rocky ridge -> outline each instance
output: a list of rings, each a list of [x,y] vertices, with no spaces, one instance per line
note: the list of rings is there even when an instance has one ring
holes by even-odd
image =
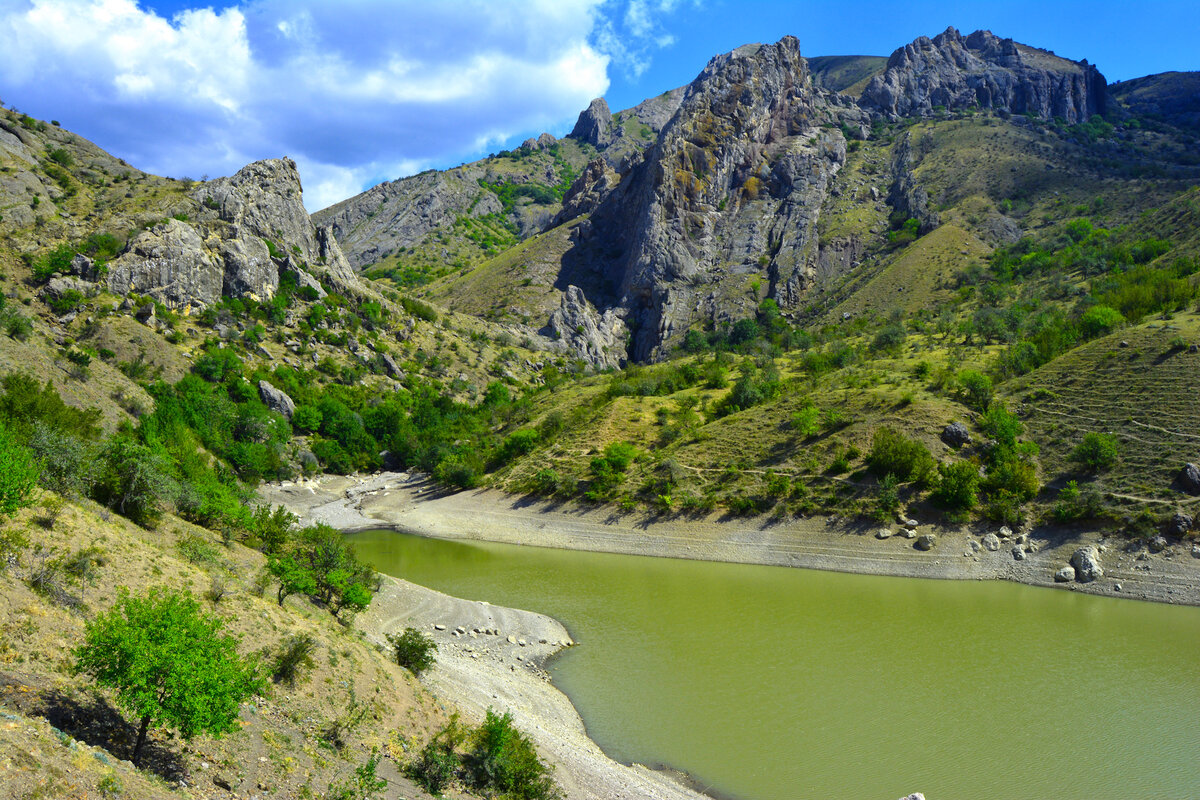
[[[952,27],[932,39],[921,37],[892,53],[884,74],[873,77],[860,98],[863,106],[894,118],[932,115],[936,106],[955,111],[974,106],[1017,114],[1030,113],[1044,119],[1059,117],[1072,124],[1106,112],[1107,82],[1094,65],[1063,59],[1048,51],[1028,47],[981,29],[965,37]]]

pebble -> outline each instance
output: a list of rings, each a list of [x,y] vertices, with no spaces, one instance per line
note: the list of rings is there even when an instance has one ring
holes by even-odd
[[[435,624],[434,623],[433,628],[438,631],[444,631],[446,628],[446,626],[442,624]]]

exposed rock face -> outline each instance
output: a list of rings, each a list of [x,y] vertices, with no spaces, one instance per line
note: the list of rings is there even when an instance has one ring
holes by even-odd
[[[260,380],[258,386],[260,397],[265,405],[271,410],[281,414],[291,420],[295,411],[295,404],[291,397],[265,380]]]
[[[820,127],[834,116],[835,96],[813,90],[796,38],[788,37],[773,45],[749,45],[714,59],[687,89],[680,106],[644,159],[593,214],[592,221],[602,240],[621,250],[608,270],[636,332],[630,355],[639,362],[663,357],[694,321],[730,314],[726,319],[748,316],[752,309],[731,307],[730,296],[745,300],[747,285],[757,282],[784,307],[795,305],[813,276],[818,252],[815,225],[830,180],[845,160],[845,140],[838,129]],[[846,99],[842,114],[862,114]]]
[[[915,177],[916,160],[912,151],[910,134],[906,133],[894,149],[892,164],[893,181],[890,187],[887,202],[896,211],[908,218],[917,219],[920,223],[920,232],[925,233],[936,227],[940,221],[936,212],[932,210],[927,192],[918,182]]]
[[[258,161],[244,167],[231,177],[217,179],[201,184],[193,195],[197,200],[209,206],[216,204],[219,218],[231,226],[228,238],[246,240],[254,237],[270,240],[279,247],[285,242],[288,250],[299,249],[298,255],[308,261],[316,260],[317,252],[312,223],[303,205],[301,182],[295,162],[288,158]]]
[[[610,309],[601,314],[589,303],[580,289],[573,285],[568,287],[561,300],[560,307],[551,314],[549,328],[576,356],[588,362],[591,366],[602,369],[622,366],[625,361],[625,324],[614,309]]]
[[[557,225],[594,210],[620,182],[620,177],[611,169],[602,157],[591,161],[572,185],[563,198],[563,207],[555,219],[553,224]]]
[[[599,149],[603,149],[613,142],[612,127],[612,115],[605,98],[595,98],[579,116],[570,136],[574,138],[588,143]]]
[[[952,110],[977,106],[1019,114],[1032,113],[1044,119],[1059,117],[1073,124],[1106,111],[1107,82],[1094,66],[1057,57],[1052,53],[996,37],[988,31],[977,31],[965,37],[952,27],[933,39],[922,37],[892,53],[886,71],[872,79],[860,98],[863,106],[896,117],[932,114],[936,105]]]
[[[301,185],[295,164],[289,158],[252,163],[233,176],[203,183],[192,196],[203,208],[192,223],[173,218],[139,234],[110,266],[106,281],[109,290],[120,295],[134,292],[151,296],[169,306],[185,310],[211,305],[226,296],[268,299],[278,290],[281,270],[294,274],[299,285],[312,287],[321,297],[326,293],[311,272],[323,268],[332,284],[345,294],[358,294],[362,287],[330,232],[315,229],[303,206]],[[76,270],[83,273],[95,270],[81,262]]]
[[[1104,572],[1101,566],[1099,552],[1095,546],[1085,546],[1077,549],[1071,557],[1070,562],[1074,568],[1077,580],[1084,583],[1093,581],[1103,576]]]
[[[224,267],[220,259],[206,248],[197,230],[188,223],[170,219],[138,235],[129,245],[125,253],[111,263],[107,277],[108,291],[121,295],[134,292],[151,296],[171,307],[186,309],[210,304],[220,300],[224,283]]]
[[[430,171],[399,180],[380,184],[362,194],[315,213],[312,220],[319,226],[331,228],[337,239],[349,248],[348,262],[354,267],[359,268],[376,262],[397,248],[414,246],[434,229],[451,225],[458,216],[481,216],[502,211],[502,205],[493,193],[479,189],[478,178],[484,177],[483,171],[460,168],[444,172]]]

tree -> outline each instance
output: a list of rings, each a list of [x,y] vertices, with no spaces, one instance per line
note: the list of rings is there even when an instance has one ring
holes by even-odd
[[[236,637],[221,634],[222,621],[201,611],[200,605],[189,593],[151,589],[147,597],[133,597],[123,588],[113,609],[86,624],[85,643],[75,650],[75,672],[91,674],[100,685],[115,689],[119,705],[140,718],[139,732],[131,759],[136,765],[150,725],[176,727],[186,739],[201,733],[217,735],[236,729],[239,705],[246,698],[264,690],[265,682],[256,659],[239,657]]]
[[[4,425],[0,422],[0,517],[10,517],[22,508],[31,505],[40,470],[27,449],[12,441]]]
[[[287,596],[298,593],[311,594],[316,591],[317,585],[316,579],[311,570],[306,564],[299,562],[291,553],[278,557],[273,557],[268,559],[268,571],[279,583],[277,598],[278,604],[282,606]]]
[[[939,478],[936,487],[930,495],[931,501],[944,508],[953,511],[966,511],[977,505],[977,491],[980,480],[978,467],[967,460],[947,464],[942,464],[938,466]]]

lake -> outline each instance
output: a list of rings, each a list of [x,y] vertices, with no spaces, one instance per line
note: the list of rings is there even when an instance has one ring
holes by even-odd
[[[845,798],[891,800],[917,790],[934,800],[954,798],[1200,798],[1200,609],[1098,597],[1000,582],[935,581],[427,539],[386,530],[350,534],[360,556],[378,570],[454,595],[548,614],[563,622],[579,645],[554,658],[548,667],[555,684],[572,699],[596,742],[616,760],[683,769],[711,792],[746,800]]]

